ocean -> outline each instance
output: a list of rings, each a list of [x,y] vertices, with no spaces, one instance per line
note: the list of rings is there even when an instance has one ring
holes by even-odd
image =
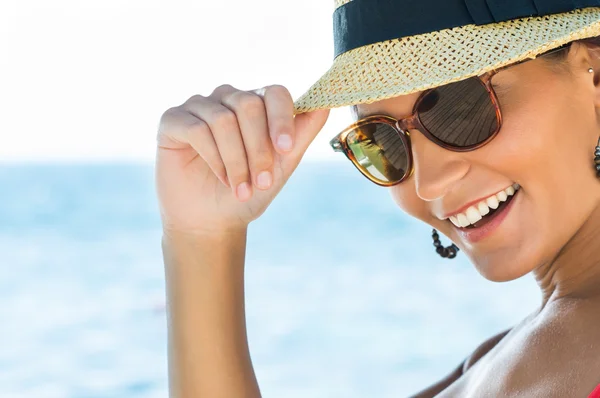
[[[455,260],[441,259],[433,249],[430,228],[404,214],[394,203],[386,190],[367,181],[348,162],[303,162],[265,214],[250,226],[247,260],[247,314],[251,355],[264,398],[406,397],[445,376],[485,339],[513,325],[539,305],[539,292],[531,277],[500,284],[484,280],[461,252]],[[156,398],[168,396],[164,276],[160,246],[161,230],[153,184],[153,164],[2,164],[0,173],[0,398]]]

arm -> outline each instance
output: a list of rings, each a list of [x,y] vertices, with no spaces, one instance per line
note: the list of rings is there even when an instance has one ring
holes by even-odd
[[[484,342],[468,357],[450,374],[435,384],[420,392],[412,396],[412,398],[432,398],[443,391],[457,380],[480,359],[499,343],[508,333],[512,329],[510,329],[492,337]]]
[[[246,230],[242,229],[218,236],[214,235],[197,236],[165,233],[163,243],[167,287],[169,340],[169,372],[171,396],[179,398],[214,397],[228,397],[251,398],[260,397],[260,392],[251,362],[246,333],[244,302],[244,264],[246,241]]]
[[[308,147],[327,120],[328,111],[317,111],[294,116],[294,107],[291,95],[285,87],[276,85],[253,91],[241,91],[229,85],[221,85],[208,97],[194,95],[181,105],[168,109],[161,117],[157,139],[156,183],[164,234],[163,249],[166,277],[169,338],[169,371],[171,398],[253,398],[261,396],[250,359],[246,332],[244,297],[244,267],[247,229],[249,224],[262,215],[297,167]]]

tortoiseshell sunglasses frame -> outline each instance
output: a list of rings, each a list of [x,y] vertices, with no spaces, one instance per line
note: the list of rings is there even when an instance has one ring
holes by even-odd
[[[535,58],[529,58],[468,79],[477,79],[484,87],[488,93],[495,109],[497,120],[497,128],[487,139],[480,143],[469,146],[456,146],[443,142],[430,132],[420,121],[418,107],[427,95],[438,88],[429,89],[423,92],[416,101],[410,116],[400,119],[385,115],[375,115],[362,118],[345,129],[329,142],[335,152],[343,152],[346,156],[363,175],[375,184],[386,187],[390,187],[399,184],[409,178],[413,173],[414,169],[409,130],[416,129],[433,142],[446,149],[457,152],[463,152],[475,150],[487,144],[497,136],[502,126],[502,115],[497,97],[491,82],[492,77],[501,71],[531,60]],[[350,133],[358,128],[370,123],[381,123],[390,125],[399,135],[406,149],[408,158],[407,170],[401,180],[388,182],[377,179],[360,164],[347,144],[347,138]],[[561,51],[568,48],[573,43],[568,43],[564,45],[540,54],[536,58],[549,54]]]

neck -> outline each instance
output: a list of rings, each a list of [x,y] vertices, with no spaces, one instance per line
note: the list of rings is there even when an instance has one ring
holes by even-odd
[[[540,266],[533,271],[536,280],[542,291],[542,308],[552,301],[568,297],[573,298],[579,298],[600,297],[600,206],[598,205],[588,219],[560,251],[554,259]]]

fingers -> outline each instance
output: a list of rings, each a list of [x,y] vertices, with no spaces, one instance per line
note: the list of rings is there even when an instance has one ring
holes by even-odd
[[[191,114],[180,107],[176,107],[168,110],[163,116],[161,123],[170,126],[167,146],[170,142],[170,149],[180,149],[187,145],[191,146],[204,160],[215,175],[224,185],[229,186],[227,178],[226,170],[211,131],[207,123]],[[165,135],[161,134],[162,138]]]
[[[259,189],[265,190],[271,187],[273,180],[272,168],[274,159],[273,148],[269,136],[269,129],[267,121],[267,113],[263,99],[259,96],[251,92],[241,91],[235,90],[222,96],[221,101],[224,105],[235,113],[240,129],[246,153],[250,175],[254,185]]]
[[[275,148],[282,154],[289,152],[293,149],[295,132],[294,125],[294,106],[292,97],[288,90],[284,87],[279,85],[274,85],[262,89],[262,93],[266,110],[268,117],[268,126],[270,137]]]
[[[328,112],[322,113],[304,114],[294,117],[293,99],[286,87],[275,85],[252,91],[241,91],[229,85],[223,85],[214,90],[208,98],[196,94],[179,107],[172,108],[163,114],[160,131],[168,129],[168,133],[159,135],[159,144],[162,148],[175,150],[192,147],[205,162],[218,179],[225,185],[230,187],[234,195],[241,201],[248,201],[252,196],[254,188],[264,190],[271,188],[274,182],[273,168],[276,156],[283,155],[288,164],[296,163],[293,159],[300,159],[308,146],[326,121]]]
[[[252,196],[252,188],[249,183],[250,179],[250,174],[248,166],[248,161],[245,148],[237,118],[235,113],[227,107],[208,98],[200,96],[194,96],[183,105],[184,109],[208,125],[226,171],[227,179],[234,195],[241,201],[246,201]]]

